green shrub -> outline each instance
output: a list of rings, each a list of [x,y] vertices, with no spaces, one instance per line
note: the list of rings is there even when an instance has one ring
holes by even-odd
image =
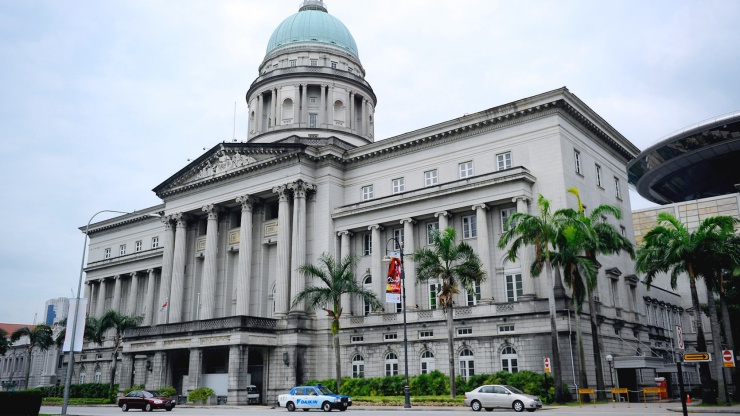
[[[135,390],[142,390],[146,389],[145,385],[134,385],[131,387],[123,390],[123,394],[125,395]]]
[[[177,395],[177,393],[176,389],[172,386],[166,385],[167,386],[163,386],[160,388],[158,390],[162,396],[167,397],[171,397]]]
[[[188,402],[198,402],[205,403],[210,396],[215,396],[215,391],[207,387],[202,387],[192,390],[188,395]]]

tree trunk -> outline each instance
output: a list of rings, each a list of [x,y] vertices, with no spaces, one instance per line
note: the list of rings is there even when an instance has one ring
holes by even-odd
[[[559,346],[556,318],[556,306],[554,289],[554,281],[552,267],[548,259],[546,262],[546,272],[548,288],[548,302],[550,318],[551,333],[552,365],[552,369],[555,387],[555,401],[562,404],[565,400],[563,392],[562,379],[562,373]]]
[[[117,354],[120,345],[120,341],[116,340],[115,345],[113,350],[112,359],[111,370],[110,375],[109,394],[114,395],[113,389],[117,367]],[[118,335],[115,336],[118,337]]]
[[[725,334],[725,338],[728,349],[734,350],[734,342],[729,312],[724,288],[721,288],[720,293],[720,301],[722,316],[722,321]],[[740,380],[740,366],[735,366],[734,371],[731,371],[732,384],[737,386],[737,380]],[[738,392],[737,389],[735,395],[737,396]]]
[[[454,327],[453,312],[452,303],[448,302],[446,306],[447,317],[448,340],[449,362],[450,393],[450,397],[454,399],[456,397],[455,380],[455,365],[454,342]]]
[[[27,349],[27,358],[25,376],[24,389],[28,389],[29,377],[30,379],[31,361],[33,348],[33,344],[31,343]]]
[[[589,291],[588,296],[589,312],[590,316],[591,334],[594,361],[596,373],[597,398],[600,400],[606,400],[604,377],[598,331],[598,324],[596,312],[596,307],[593,292]]]
[[[700,352],[707,352],[707,347],[705,337],[703,330],[702,315],[695,279],[690,270],[690,276],[689,276],[692,301],[692,307],[695,313],[695,320],[697,328],[697,350]],[[712,386],[712,380],[708,362],[702,362],[699,366],[700,380],[703,388],[702,401],[706,403],[716,404],[716,397],[710,393],[711,388],[706,386]]]
[[[710,326],[712,337],[714,360],[713,362],[718,383],[718,401],[720,402],[725,399],[725,388],[722,377],[723,376],[724,368],[722,357],[722,347],[720,329],[720,323],[717,312],[715,295],[713,289],[709,287],[707,289],[708,304],[710,315]]]
[[[335,356],[335,369],[336,385],[336,389],[335,393],[340,395],[341,379],[341,360],[339,335],[337,330],[333,335],[333,340]]]
[[[585,353],[583,347],[583,343],[581,325],[581,321],[580,314],[576,307],[575,315],[574,313],[577,338],[577,350],[579,362],[579,388],[589,388],[587,377],[585,358]],[[588,396],[587,398],[589,401],[590,399]]]

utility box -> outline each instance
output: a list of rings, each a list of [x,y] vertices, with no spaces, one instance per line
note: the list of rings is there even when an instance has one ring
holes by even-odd
[[[665,378],[663,377],[657,377],[655,378],[656,386],[662,390],[661,394],[660,392],[659,394],[659,398],[662,399],[666,399],[668,398],[667,387],[667,382]]]

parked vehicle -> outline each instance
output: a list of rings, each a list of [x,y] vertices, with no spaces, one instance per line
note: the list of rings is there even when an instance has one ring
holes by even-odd
[[[336,409],[343,411],[347,410],[352,404],[351,397],[335,394],[321,383],[315,386],[298,386],[291,389],[289,393],[278,396],[278,405],[285,408],[291,412],[300,409],[307,411],[311,409],[320,409],[326,412]]]
[[[117,405],[125,412],[131,409],[141,409],[144,411],[151,411],[155,409],[165,409],[167,412],[173,410],[176,404],[176,401],[168,397],[163,397],[158,391],[142,390],[133,390],[125,396],[118,398]]]
[[[484,385],[465,393],[465,398],[464,402],[466,406],[470,406],[475,412],[484,409],[491,412],[494,408],[503,408],[512,409],[518,412],[526,411],[533,412],[538,409],[542,408],[542,402],[539,397],[527,394],[520,390],[512,386],[506,385]]]
[[[260,396],[259,391],[255,385],[247,385],[247,396],[248,404],[259,404],[260,402]]]

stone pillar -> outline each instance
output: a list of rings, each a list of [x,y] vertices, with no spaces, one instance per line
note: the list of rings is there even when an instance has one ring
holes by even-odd
[[[301,93],[300,116],[300,123],[305,123],[304,126],[307,126],[308,121],[307,114],[307,94],[308,84],[301,84],[301,89],[302,89]]]
[[[329,94],[328,103],[328,118],[327,123],[329,126],[333,126],[335,124],[334,119],[335,121],[334,105],[335,99],[334,92],[334,88],[335,87],[331,86],[328,93]]]
[[[119,391],[122,391],[132,386],[132,382],[134,374],[134,354],[130,353],[121,353],[122,357],[121,364],[119,380]]]
[[[449,223],[448,218],[449,220],[450,214],[446,211],[443,211],[435,213],[435,217],[439,218],[438,219],[439,225],[439,229],[440,233],[443,233],[445,229],[449,227]]]
[[[523,299],[534,299],[536,296],[535,286],[530,271],[531,262],[529,254],[529,248],[525,246],[522,246],[519,251],[518,255],[521,268],[523,287]],[[512,201],[516,203],[516,207],[517,213],[528,213],[528,204],[531,199],[521,196],[512,199]]]
[[[322,127],[322,124],[326,124],[326,107],[325,109],[326,104],[325,97],[327,85],[322,84],[320,87],[320,95],[319,110],[318,119],[317,123],[318,123],[317,127]]]
[[[359,126],[360,134],[363,136],[367,136],[367,110],[366,106],[367,100],[363,97],[361,100],[361,125]]]
[[[200,387],[200,379],[202,372],[202,348],[190,348],[189,353],[188,384],[186,392],[183,392],[185,395],[196,388]],[[184,390],[187,386],[182,386]]]
[[[105,278],[101,278],[100,280],[97,297],[96,307],[96,311],[95,315],[99,318],[102,317],[105,312],[106,285],[106,281]]]
[[[257,120],[257,132],[258,134],[262,132],[263,130],[262,120],[263,116],[263,100],[262,93],[258,93],[257,100],[257,116],[256,114]]]
[[[491,266],[491,256],[489,230],[487,211],[488,208],[486,204],[478,204],[471,207],[476,212],[477,236],[477,252],[481,260],[484,272],[486,273],[486,279],[481,285],[481,301],[486,302],[493,302],[493,286],[496,281],[494,269]]]
[[[168,309],[166,313],[168,323],[177,323],[182,321],[182,315],[184,291],[187,239],[186,240],[187,224],[189,218],[187,214],[179,213],[172,216],[176,222],[176,226],[174,246],[174,254],[172,270],[172,274],[171,295],[168,302]]]
[[[292,117],[293,121],[292,124],[300,124],[300,84],[293,84],[293,113]]]
[[[123,313],[121,306],[121,288],[122,282],[119,274],[113,277],[114,281],[114,290],[112,302],[110,309],[115,311],[119,313]]]
[[[400,221],[404,228],[404,251],[404,261],[403,268],[405,281],[406,297],[406,305],[407,309],[416,309],[418,308],[416,296],[417,295],[416,284],[415,264],[411,258],[411,254],[415,251],[414,238],[414,225],[415,221],[411,218],[405,218]]]
[[[201,300],[202,304],[198,319],[211,319],[215,317],[216,280],[217,276],[218,232],[218,221],[220,208],[214,204],[209,204],[202,207],[202,210],[208,214],[206,234],[205,256],[201,284]]]
[[[287,185],[281,185],[273,188],[273,192],[279,194],[278,229],[277,254],[276,265],[275,313],[274,317],[278,319],[284,317],[288,313],[290,306],[290,274],[291,266],[290,261],[291,253],[290,212],[289,191]]]
[[[228,384],[227,403],[238,405],[248,405],[247,390],[247,382],[248,354],[249,348],[245,345],[229,345],[228,380]]]
[[[273,88],[269,91],[271,91],[270,112],[270,116],[271,122],[269,126],[272,128],[274,128],[276,124],[276,113],[275,109],[276,97],[276,90],[277,89]]]
[[[126,314],[130,316],[137,316],[137,312],[136,307],[137,299],[138,285],[139,281],[137,272],[133,272],[130,274],[131,278],[131,284],[129,288],[128,301],[127,303]]]
[[[354,96],[355,96],[354,92],[350,91],[349,94],[349,102],[347,108],[347,117],[348,119],[347,124],[347,128],[354,130],[354,123],[355,125],[354,116]]]
[[[293,208],[292,239],[291,267],[291,300],[304,290],[305,286],[305,278],[297,269],[306,263],[306,194],[310,191],[315,191],[316,186],[300,180],[287,185],[293,192],[294,203]],[[305,312],[305,302],[302,302],[293,308],[293,312],[301,314]]]
[[[172,385],[168,381],[169,376],[168,371],[168,367],[167,352],[162,351],[155,352],[152,364],[152,369],[154,384],[151,388],[156,389],[168,385]],[[187,386],[182,386],[182,391],[178,392],[182,395],[187,395]]]
[[[148,269],[147,271],[148,277],[147,282],[147,286],[144,304],[144,315],[143,326],[150,326],[154,323],[153,317],[157,310],[156,306],[154,304],[155,276],[154,269]]]
[[[157,304],[153,307],[152,314],[152,325],[156,322],[162,324],[167,323],[168,310],[161,313],[157,312],[165,303],[169,303],[171,288],[174,253],[175,229],[173,226],[173,216],[166,216],[161,219],[164,224],[163,261],[160,276],[160,280],[159,299]],[[158,319],[154,319],[154,313],[158,314]]]
[[[384,248],[382,245],[380,236],[381,226],[376,224],[368,227],[371,232],[371,273],[373,285],[373,288],[382,305],[385,299],[385,287],[384,283],[386,280],[382,265],[382,255]]]
[[[84,282],[85,287],[84,288],[84,293],[83,297],[86,299],[88,299],[88,301],[87,305],[89,306],[91,302],[91,292],[92,290],[91,285],[89,281],[85,281],[87,282]]]
[[[340,253],[337,259],[340,263],[346,256],[351,255],[350,240],[352,233],[346,230],[345,231],[341,231],[337,234],[340,238]],[[342,295],[341,300],[342,307],[345,312],[352,312],[352,296],[346,293]]]
[[[250,300],[249,298],[250,292],[252,248],[253,222],[253,206],[256,201],[255,197],[248,195],[244,195],[236,198],[236,202],[241,203],[241,222],[240,231],[239,254],[236,287],[236,311],[235,315],[249,315]]]

